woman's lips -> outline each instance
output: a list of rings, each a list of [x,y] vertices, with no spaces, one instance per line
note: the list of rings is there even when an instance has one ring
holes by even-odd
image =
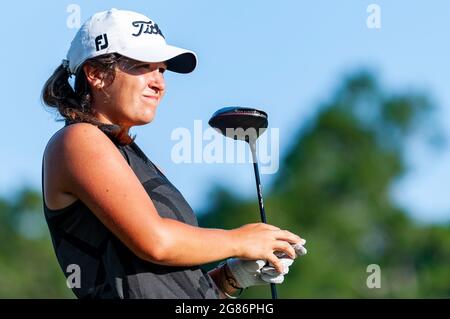
[[[145,98],[156,99],[159,97],[155,95],[144,95]]]
[[[158,96],[154,96],[154,95],[151,96],[147,95],[143,95],[143,98],[148,101],[156,101],[158,100]]]

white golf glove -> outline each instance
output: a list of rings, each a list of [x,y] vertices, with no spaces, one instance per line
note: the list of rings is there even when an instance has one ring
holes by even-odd
[[[275,254],[280,260],[283,266],[284,271],[280,274],[270,262],[267,266],[265,260],[245,260],[238,258],[231,258],[227,260],[227,266],[239,286],[245,288],[252,286],[272,283],[279,284],[284,281],[284,276],[289,272],[289,268],[292,264],[295,261],[284,253],[276,252]],[[296,253],[296,257],[305,255],[308,251],[299,242],[298,244],[292,245]]]

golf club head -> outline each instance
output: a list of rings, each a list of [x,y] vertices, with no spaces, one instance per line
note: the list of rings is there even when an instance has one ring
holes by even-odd
[[[214,113],[208,123],[212,127],[225,136],[237,140],[243,140],[247,142],[251,140],[255,141],[266,129],[268,125],[268,117],[266,112],[257,109],[245,107],[239,107],[235,106],[233,107],[225,107],[220,109]]]

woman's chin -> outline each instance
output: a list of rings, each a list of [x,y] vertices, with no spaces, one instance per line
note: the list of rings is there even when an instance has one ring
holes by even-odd
[[[146,110],[146,112],[139,118],[140,124],[137,125],[144,125],[149,123],[153,121],[155,117],[156,114],[151,110]]]
[[[139,106],[139,111],[134,113],[134,115],[133,119],[134,125],[144,125],[149,123],[153,121],[156,115],[156,113],[157,105],[147,103]]]

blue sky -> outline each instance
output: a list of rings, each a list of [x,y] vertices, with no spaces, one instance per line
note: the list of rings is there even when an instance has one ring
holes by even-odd
[[[344,0],[340,1],[181,1],[175,1],[80,1],[13,1],[4,3],[0,15],[3,49],[0,53],[3,75],[0,79],[3,99],[3,122],[0,128],[3,138],[0,178],[0,194],[11,194],[25,184],[40,188],[41,159],[47,140],[63,125],[54,121],[54,115],[45,111],[39,99],[43,83],[64,57],[76,30],[67,27],[68,5],[79,5],[82,22],[94,13],[113,7],[142,12],[157,22],[169,43],[194,50],[198,54],[199,64],[195,72],[188,75],[166,73],[167,93],[158,110],[155,121],[148,125],[134,128],[138,143],[153,161],[158,164],[196,210],[206,207],[210,201],[209,192],[215,184],[222,184],[249,198],[255,197],[253,169],[245,164],[176,164],[171,161],[171,149],[175,143],[170,138],[173,128],[184,127],[193,130],[193,120],[207,121],[212,113],[220,107],[231,105],[257,106],[269,113],[270,127],[280,128],[280,147],[282,157],[292,143],[292,136],[314,113],[319,103],[327,100],[343,75],[360,67],[368,67],[377,73],[384,87],[395,89],[417,88],[428,92],[438,106],[438,122],[446,137],[450,139],[450,73],[446,71],[450,54],[450,2],[443,0],[429,2]],[[419,221],[436,222],[450,221],[450,147],[437,152],[424,146],[418,139],[411,142],[408,153],[409,173],[394,185],[393,197]],[[367,7],[374,2],[381,7],[381,29],[370,29],[366,27]],[[275,175],[262,175],[262,182],[266,190]]]

